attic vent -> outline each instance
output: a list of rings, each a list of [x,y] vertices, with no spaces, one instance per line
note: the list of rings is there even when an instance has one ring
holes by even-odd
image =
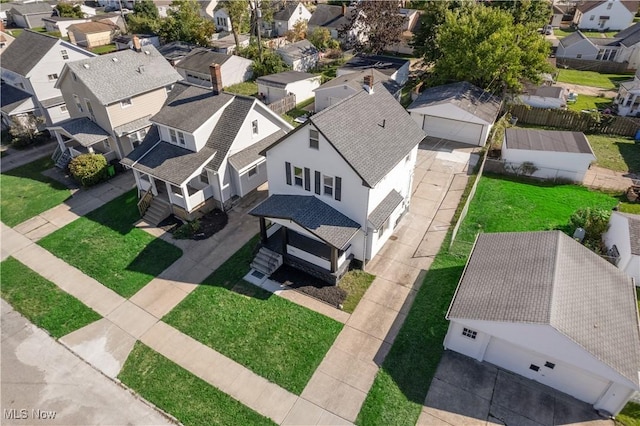
[[[140,73],[144,73],[145,71],[145,66],[139,66],[138,71]]]
[[[113,57],[112,60],[114,62],[118,62],[118,58],[117,57]]]
[[[90,67],[91,66],[87,63],[83,64],[83,65],[85,69],[89,69]]]

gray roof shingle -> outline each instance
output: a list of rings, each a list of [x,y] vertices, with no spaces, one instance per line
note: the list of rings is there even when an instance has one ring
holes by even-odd
[[[28,30],[24,30],[21,35],[14,40],[6,49],[2,54],[2,67],[25,77],[41,59],[58,43],[59,39],[54,37]]]
[[[45,99],[40,101],[43,107],[48,108],[55,106],[66,104],[65,103],[63,96],[58,96],[53,98]]]
[[[631,254],[636,255],[640,255],[640,215],[631,214],[625,213],[618,213],[627,218],[628,222],[629,230],[630,242],[631,250]]]
[[[152,45],[145,45],[140,53],[130,49],[123,50],[109,54],[67,63],[66,67],[90,90],[103,105],[108,105],[118,101],[170,85],[182,79],[181,77]]]
[[[640,42],[640,22],[638,22],[616,34],[615,38],[620,40],[620,43],[627,47],[629,47],[635,44]]]
[[[637,385],[640,362],[640,335],[637,307],[632,279],[614,266],[560,231],[480,234],[474,247],[446,317],[452,318],[514,323],[530,323],[550,326]]]
[[[290,219],[333,247],[343,249],[358,231],[360,227],[357,223],[325,203],[313,196],[285,195],[272,195],[248,213],[254,216]]]
[[[516,129],[510,128],[505,130],[505,144],[508,149],[514,149],[543,151],[577,153],[594,154],[585,135],[581,132],[543,130],[535,129]]]
[[[373,226],[376,229],[380,228],[393,212],[399,204],[403,202],[403,196],[394,189],[392,189],[389,193],[378,205],[371,213],[368,218],[368,220]]]
[[[316,77],[320,77],[314,74],[302,72],[294,71],[286,71],[280,73],[263,76],[256,79],[256,83],[265,83],[274,86],[282,88],[286,87],[287,84],[308,79]]]
[[[210,74],[209,66],[213,63],[222,65],[234,55],[229,55],[212,51],[212,50],[205,48],[195,48],[181,60],[176,66],[178,68],[203,74]]]
[[[151,125],[150,118],[152,117],[148,114],[147,116],[137,119],[119,126],[114,127],[113,132],[119,137],[138,130]]]
[[[417,145],[424,139],[425,134],[407,112],[381,84],[376,83],[372,94],[363,90],[337,103],[310,117],[308,121],[309,125],[315,126],[336,150],[363,180],[367,186],[373,187]]]
[[[533,95],[541,97],[546,97],[560,99],[564,96],[564,89],[561,87],[553,86],[539,86],[533,91]]]
[[[418,97],[407,109],[410,111],[418,108],[449,103],[479,118],[488,123],[494,122],[501,108],[501,103],[500,99],[470,83],[465,81],[428,88],[421,93]]]
[[[559,44],[566,48],[571,46],[579,42],[584,40],[588,40],[588,39],[581,31],[577,31],[573,33],[568,35],[569,36],[564,37],[559,40]]]
[[[61,128],[79,142],[83,147],[88,147],[102,141],[106,140],[110,135],[98,125],[86,117],[79,117],[81,118],[70,119],[62,122],[56,123],[51,127],[57,128]]]
[[[317,48],[307,40],[303,40],[296,42],[277,49],[277,53],[281,56],[284,56],[288,58],[292,61],[303,58],[309,56],[317,55],[319,52]]]
[[[356,11],[355,8],[347,7],[345,15],[342,14],[342,6],[323,4],[318,4],[310,19],[309,18],[308,26],[320,26],[330,28],[339,29],[343,26],[348,23],[351,16]]]
[[[228,160],[231,165],[238,171],[242,170],[265,156],[259,154],[262,150],[271,145],[286,134],[283,130],[278,130],[278,131],[266,137],[260,141],[230,156]]]
[[[388,76],[392,75],[401,68],[410,62],[409,60],[400,58],[377,55],[370,55],[358,54],[342,65],[339,69],[342,70],[359,71],[363,70],[374,69]]]
[[[336,77],[329,81],[323,84],[315,90],[319,90],[338,86],[347,85],[357,90],[362,89],[364,82],[364,76],[373,74],[374,82],[381,82],[384,87],[392,94],[396,94],[402,88],[397,82],[386,75],[374,69],[367,70],[363,70],[341,75],[343,76]]]
[[[7,115],[11,115],[12,112],[26,101],[33,96],[27,92],[26,92],[8,84],[2,83],[0,86],[0,110]],[[33,98],[31,102],[33,106]]]
[[[299,3],[290,3],[286,4],[283,8],[273,14],[273,20],[280,21],[288,21],[297,9]]]
[[[47,14],[51,15],[54,9],[47,3],[34,2],[36,3],[13,4],[11,9],[17,11],[20,15],[41,14]]]
[[[206,144],[209,147],[217,151],[217,155],[207,164],[207,168],[214,171],[218,171],[223,161],[227,155],[244,121],[256,100],[251,98],[235,96],[232,103],[228,105],[222,113],[220,118],[217,124],[213,130]]]

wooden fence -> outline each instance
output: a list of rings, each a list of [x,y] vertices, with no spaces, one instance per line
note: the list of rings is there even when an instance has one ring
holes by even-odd
[[[507,106],[507,110],[512,116],[517,117],[519,123],[561,128],[588,133],[608,134],[634,137],[640,127],[640,119],[636,118],[605,115],[594,113],[582,113],[568,110],[535,108],[524,105],[513,104]]]
[[[608,73],[621,74],[629,71],[629,65],[627,61],[621,62],[595,60],[591,60],[571,58],[564,58],[556,57],[556,64],[558,68],[566,68],[584,71],[593,71],[603,73]],[[634,75],[630,75],[630,79],[632,79]]]
[[[283,114],[287,112],[296,107],[296,98],[295,94],[289,94],[283,98],[267,105],[271,110],[277,114]]]

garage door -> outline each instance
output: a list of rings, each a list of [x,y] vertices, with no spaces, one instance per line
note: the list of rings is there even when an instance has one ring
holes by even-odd
[[[492,337],[485,353],[485,361],[489,362],[523,376],[559,390],[581,400],[592,404],[596,402],[600,396],[608,388],[609,382],[578,368],[561,363],[555,360],[545,359],[542,355],[531,352],[500,339]]]
[[[423,122],[423,130],[430,136],[462,142],[475,145],[483,145],[480,141],[483,126],[479,124],[465,122],[425,115]]]

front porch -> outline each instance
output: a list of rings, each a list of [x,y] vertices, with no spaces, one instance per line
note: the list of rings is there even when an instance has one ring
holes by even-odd
[[[56,164],[63,169],[72,158],[76,157],[82,154],[102,154],[106,159],[109,162],[117,159],[117,154],[111,147],[109,140],[110,135],[96,124],[87,118],[83,117],[64,121],[53,126],[49,127],[50,132],[54,135],[58,143],[58,151],[61,155],[57,159],[64,159],[65,164]]]

